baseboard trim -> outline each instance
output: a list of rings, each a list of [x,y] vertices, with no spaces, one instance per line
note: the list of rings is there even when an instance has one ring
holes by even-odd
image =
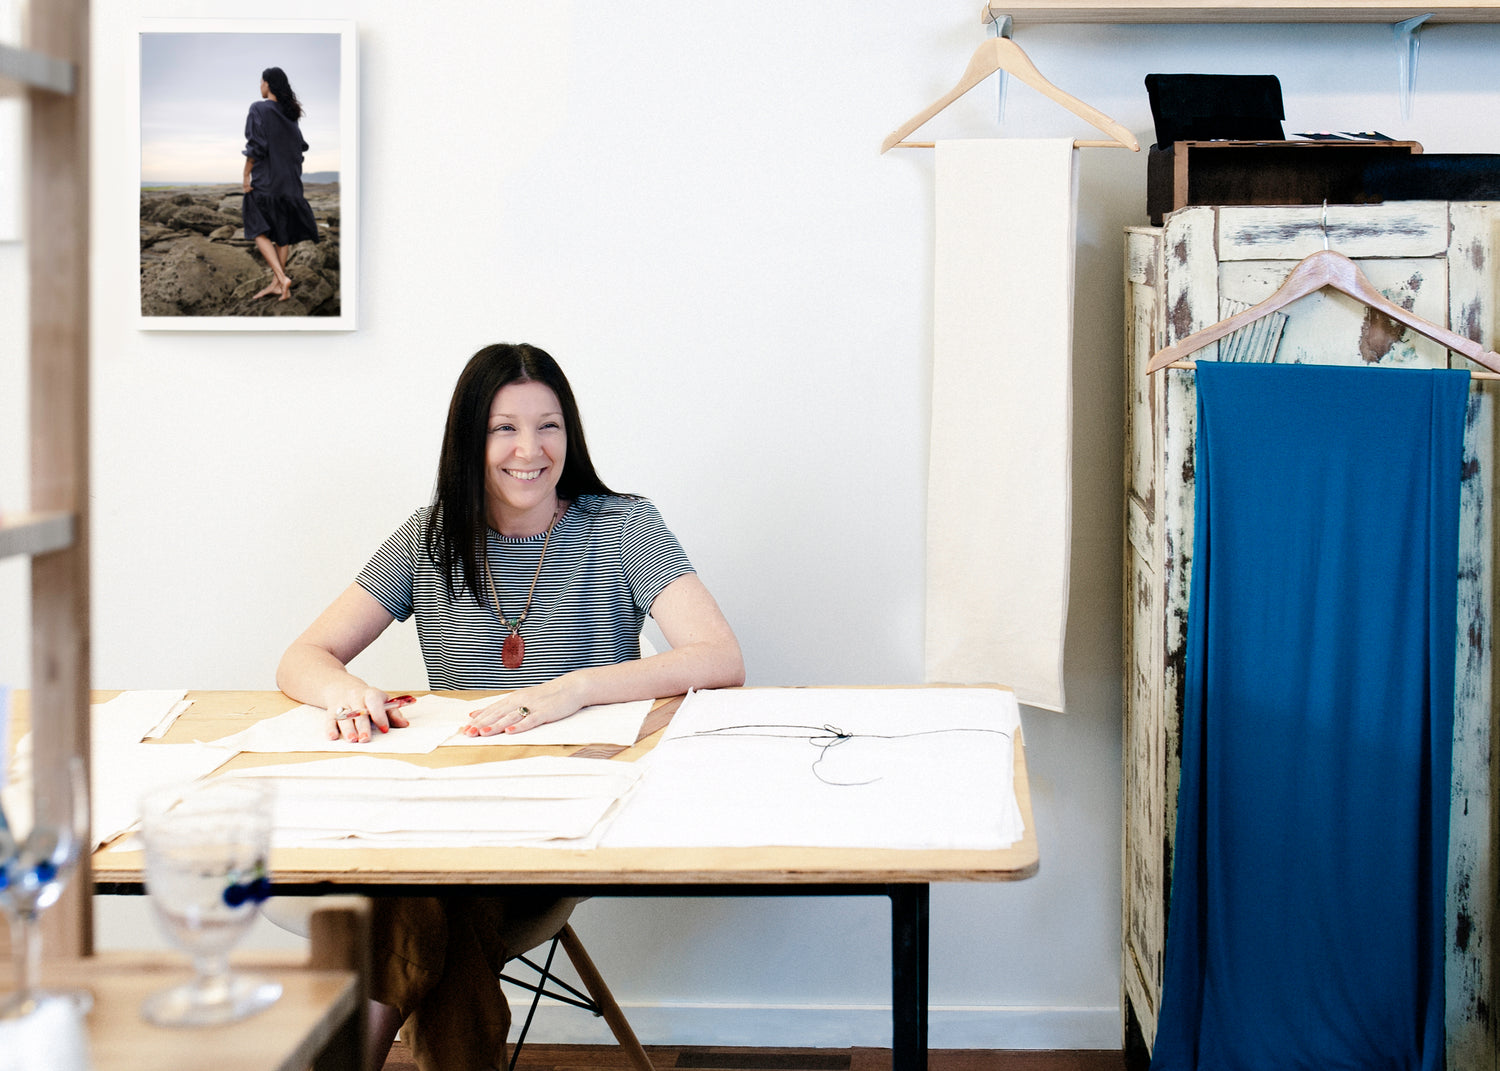
[[[709,1045],[763,1047],[890,1047],[891,1011],[885,1006],[811,1005],[783,1006],[720,1004],[635,1004],[622,1004],[622,1010],[641,1042],[648,1045]],[[929,1046],[934,1049],[1120,1050],[1122,1042],[1121,1010],[1117,1007],[969,1006],[932,1006],[929,1011]],[[544,1002],[537,1010],[528,1039],[543,1044],[611,1044],[614,1039],[605,1022],[578,1009]],[[518,990],[510,995],[517,1028],[527,1012],[526,995]]]

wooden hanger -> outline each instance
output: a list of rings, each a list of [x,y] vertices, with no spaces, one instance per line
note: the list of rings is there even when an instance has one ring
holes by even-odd
[[[1496,373],[1500,373],[1500,354],[1485,350],[1477,343],[1422,318],[1389,300],[1373,286],[1354,261],[1339,253],[1325,249],[1313,253],[1298,263],[1272,295],[1244,311],[1194,333],[1156,353],[1146,367],[1149,374],[1166,367],[1192,367],[1183,359],[1192,353],[1312,292],[1330,286],[1456,353],[1463,355]],[[1482,378],[1493,378],[1480,372]]]
[[[1139,143],[1131,132],[1105,114],[1060,89],[1045,78],[1022,49],[1010,37],[1000,36],[985,41],[974,53],[959,83],[948,93],[902,125],[882,142],[881,153],[895,147],[933,147],[933,142],[909,142],[904,139],[934,116],[995,72],[1004,70],[1081,117],[1109,136],[1109,140],[1075,140],[1074,147],[1122,147],[1139,152]]]

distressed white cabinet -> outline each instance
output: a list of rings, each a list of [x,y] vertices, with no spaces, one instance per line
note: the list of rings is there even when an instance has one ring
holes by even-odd
[[[1123,985],[1127,1019],[1127,1050],[1139,1057],[1156,1036],[1176,815],[1187,611],[1193,547],[1195,390],[1191,370],[1167,370],[1148,377],[1145,368],[1153,352],[1270,295],[1300,259],[1326,246],[1354,258],[1377,288],[1415,313],[1495,349],[1500,203],[1401,202],[1375,206],[1190,208],[1168,215],[1161,228],[1129,228],[1126,235],[1126,535],[1124,579]],[[1497,897],[1493,855],[1497,847],[1494,734],[1491,713],[1495,454],[1492,413],[1500,382],[1473,381],[1466,425],[1461,527],[1457,686],[1446,935],[1448,1067],[1451,1071],[1494,1071],[1499,1065],[1493,979]],[[1469,363],[1338,292],[1324,289],[1197,353],[1196,359],[1455,367]]]

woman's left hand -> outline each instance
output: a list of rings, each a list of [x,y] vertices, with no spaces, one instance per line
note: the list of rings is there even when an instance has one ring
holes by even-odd
[[[571,673],[542,684],[508,693],[488,706],[470,714],[471,724],[463,729],[464,734],[471,737],[491,736],[500,733],[516,733],[568,717],[586,705]]]

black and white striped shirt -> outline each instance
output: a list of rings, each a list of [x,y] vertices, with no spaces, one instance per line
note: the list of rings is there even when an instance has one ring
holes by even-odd
[[[554,527],[529,614],[520,629],[525,643],[524,663],[516,670],[504,668],[500,651],[507,634],[488,590],[478,599],[463,585],[449,598],[441,573],[423,550],[423,535],[434,507],[421,507],[381,546],[355,579],[399,621],[415,614],[419,641],[427,668],[430,688],[515,688],[542,683],[569,671],[640,658],[640,630],[656,596],[675,579],[694,570],[679,543],[648,499],[582,494]],[[511,539],[489,530],[487,547],[490,569],[506,617],[520,615],[543,547],[544,534]]]

